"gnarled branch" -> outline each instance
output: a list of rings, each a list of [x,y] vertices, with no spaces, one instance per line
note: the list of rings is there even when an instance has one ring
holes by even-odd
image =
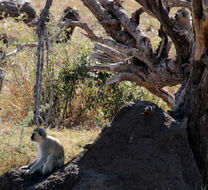
[[[125,12],[121,4],[116,1],[108,0],[82,0],[85,6],[87,6],[95,16],[106,31],[107,35],[111,36],[112,39],[105,38],[96,36],[90,28],[85,23],[71,22],[66,22],[61,24],[78,26],[85,30],[87,38],[99,43],[95,45],[96,52],[92,55],[104,64],[90,66],[90,70],[105,70],[115,73],[115,76],[108,80],[107,83],[110,84],[127,80],[137,83],[137,84],[146,88],[152,93],[160,97],[170,105],[173,105],[174,101],[174,97],[162,89],[163,87],[176,85],[181,83],[185,79],[183,68],[184,63],[189,63],[189,57],[191,49],[191,45],[187,37],[183,35],[175,28],[175,24],[169,16],[169,12],[168,7],[179,6],[181,5],[190,8],[190,1],[174,0],[160,0],[156,1],[146,0],[135,0],[141,4],[142,6],[141,10],[135,12],[131,19]],[[149,39],[142,33],[134,16],[137,13],[141,14],[144,10],[157,19],[161,23],[161,27],[159,35],[162,40],[158,47],[157,51],[153,53]],[[176,59],[168,58],[171,45],[170,37],[176,48],[177,54]]]
[[[75,26],[79,27],[83,29],[87,32],[86,36],[92,40],[98,42],[102,44],[104,44],[116,49],[117,50],[127,55],[132,56],[133,56],[144,62],[149,66],[152,67],[151,63],[148,57],[144,57],[143,51],[135,48],[129,47],[131,46],[124,45],[115,41],[96,36],[92,30],[89,27],[86,23],[82,23],[77,21],[68,21],[64,22],[61,22],[60,25],[63,26]]]

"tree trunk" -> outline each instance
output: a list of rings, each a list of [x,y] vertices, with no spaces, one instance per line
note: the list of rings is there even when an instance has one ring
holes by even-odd
[[[208,60],[207,54],[208,46],[208,39],[207,35],[208,29],[208,1],[204,0],[193,0],[192,3],[193,21],[195,33],[195,43],[192,50],[193,50],[192,54],[191,63],[193,67],[190,77],[187,82],[184,89],[184,93],[181,93],[181,99],[179,105],[175,111],[178,111],[178,119],[187,127],[188,135],[189,142],[193,152],[196,161],[200,170],[204,183],[204,184],[208,184],[208,124],[207,126],[208,120],[208,70],[207,66]]]
[[[208,184],[208,124],[208,86],[208,69],[204,62],[197,62],[194,67],[192,75],[189,81],[186,89],[184,106],[183,107],[181,116],[183,116],[183,121],[187,122],[187,126],[189,142],[195,157],[197,163],[204,181],[204,184]]]

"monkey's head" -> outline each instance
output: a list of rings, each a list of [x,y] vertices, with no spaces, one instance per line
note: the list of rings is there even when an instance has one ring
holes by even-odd
[[[31,140],[39,143],[40,142],[44,139],[45,139],[47,135],[45,130],[42,128],[37,128],[35,129],[34,129],[31,136]]]
[[[180,23],[185,23],[188,21],[186,20],[190,18],[190,15],[188,11],[184,8],[177,10],[176,14],[175,15],[175,19],[178,21],[180,21]]]

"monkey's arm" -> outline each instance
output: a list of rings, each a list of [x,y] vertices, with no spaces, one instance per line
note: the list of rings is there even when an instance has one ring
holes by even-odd
[[[29,168],[30,168],[38,161],[39,155],[34,161],[27,165],[28,167]]]
[[[39,158],[38,159],[30,169],[26,171],[26,174],[31,174],[38,170],[38,169],[42,168],[42,167],[46,161],[47,157],[48,156],[44,155]]]
[[[21,169],[30,169],[37,161],[39,157],[38,156],[35,160],[27,165],[21,167]]]
[[[44,140],[43,142],[39,144],[39,157],[38,157],[36,162],[31,166],[29,170],[27,170],[25,174],[31,174],[38,170],[39,169],[41,169],[46,161],[47,161],[48,153],[49,155],[48,148],[48,143],[47,139],[46,141]]]
[[[26,171],[26,174],[31,174],[38,170],[39,169],[41,169],[45,162],[46,162],[48,154],[47,148],[47,144],[46,143],[44,147],[43,145],[40,149],[40,156],[38,157],[36,162],[31,166],[29,170]]]

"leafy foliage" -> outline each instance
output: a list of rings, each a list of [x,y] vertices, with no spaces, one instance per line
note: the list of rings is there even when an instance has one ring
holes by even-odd
[[[148,97],[154,101],[154,97],[142,88],[135,85],[129,82],[119,84],[115,84],[107,86],[105,84],[106,80],[112,75],[106,72],[97,72],[99,71],[91,72],[88,70],[88,66],[95,63],[90,57],[90,48],[86,46],[80,47],[80,49],[76,57],[70,60],[68,59],[64,60],[63,66],[59,72],[56,78],[53,79],[53,85],[54,99],[52,107],[52,115],[50,124],[56,126],[57,124],[69,127],[79,126],[81,125],[86,128],[89,128],[97,126],[102,126],[112,120],[112,119],[120,108],[129,101],[144,100]],[[155,102],[159,102],[159,98],[155,98]]]

